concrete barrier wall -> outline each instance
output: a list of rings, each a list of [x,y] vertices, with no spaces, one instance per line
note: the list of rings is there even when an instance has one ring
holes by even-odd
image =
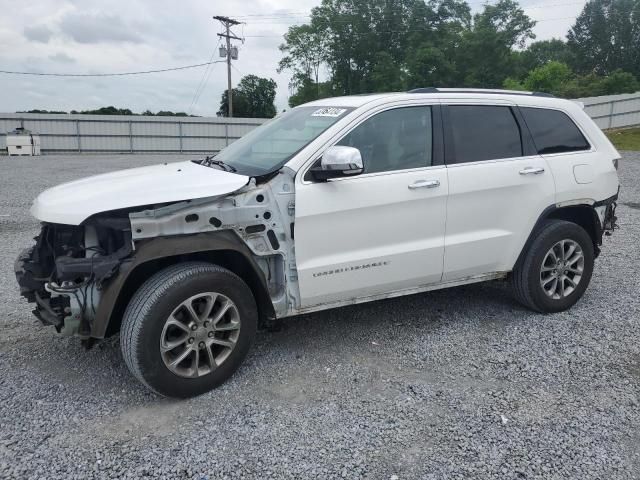
[[[640,91],[632,94],[626,94],[584,98],[576,100],[584,104],[585,110],[601,129],[621,128],[631,126],[640,125]]]
[[[21,127],[40,135],[42,153],[171,153],[215,153],[252,130],[266,121],[265,119],[240,119],[216,118],[127,116],[44,114],[0,114],[0,148],[4,150],[6,146],[5,133]]]

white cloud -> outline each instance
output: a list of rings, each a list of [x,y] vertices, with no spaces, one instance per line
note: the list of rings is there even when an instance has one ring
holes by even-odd
[[[44,43],[48,43],[53,33],[46,25],[28,25],[24,27],[24,36],[29,40],[36,42]]]
[[[242,75],[251,74],[272,78],[278,83],[277,107],[280,111],[287,105],[289,74],[275,72],[281,55],[278,49],[289,23],[303,21],[312,8],[322,0],[219,0],[215,2],[203,2],[195,0],[113,0],[106,2],[99,0],[33,0],[11,10],[13,14],[0,16],[0,67],[5,70],[80,73],[118,72],[177,66],[208,61],[212,55],[218,60],[216,49],[221,25],[211,18],[215,15],[235,16],[246,23],[235,28],[235,34],[247,36],[245,43],[240,45],[240,59],[234,62],[233,79],[236,84]],[[62,110],[95,108],[110,105],[129,108],[139,112],[147,109],[183,111],[188,109],[205,71],[200,69],[131,77],[85,78],[68,78],[0,76],[0,108],[6,111],[26,110],[36,108]],[[213,116],[218,109],[221,95],[226,86],[226,69],[224,63],[211,66],[208,83],[192,113]],[[526,12],[536,19],[543,19],[576,16],[582,8],[580,4],[536,9],[542,4],[557,5],[557,0],[528,0],[523,3]],[[539,38],[564,37],[573,19],[540,22],[535,30]],[[272,20],[268,16],[292,12],[303,16]],[[474,7],[481,4],[474,0]]]
[[[77,61],[75,59],[63,52],[59,52],[57,53],[49,56],[48,58],[53,61],[58,63],[69,64],[74,63]]]
[[[142,37],[129,25],[124,22],[122,18],[113,14],[108,14],[103,12],[91,13],[80,13],[70,12],[61,19],[60,26],[61,32],[69,36],[78,43],[84,43],[89,44],[96,43],[109,42],[114,43],[123,42],[142,43]]]

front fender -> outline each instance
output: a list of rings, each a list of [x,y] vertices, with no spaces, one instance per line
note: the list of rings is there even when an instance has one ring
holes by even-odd
[[[257,284],[251,287],[260,289],[256,299],[264,313],[269,317],[274,318],[273,304],[269,300],[267,283],[263,273],[255,261],[252,253],[239,236],[234,231],[219,231],[217,232],[167,237],[159,237],[137,243],[134,255],[121,264],[117,275],[104,287],[101,298],[91,330],[91,338],[105,338],[111,322],[117,320],[114,316],[123,312],[129,298],[133,295],[134,291],[127,291],[127,282],[134,272],[150,262],[193,254],[218,252],[222,251],[235,253],[241,255],[251,269]]]

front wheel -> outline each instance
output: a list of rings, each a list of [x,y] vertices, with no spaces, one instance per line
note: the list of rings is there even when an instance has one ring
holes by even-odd
[[[594,265],[594,248],[592,239],[584,229],[575,223],[559,220],[550,220],[538,231],[528,250],[512,272],[511,282],[516,299],[525,306],[543,313],[553,313],[569,309],[582,297],[590,282]]]
[[[256,333],[258,316],[255,301],[249,287],[235,274],[223,268],[207,263],[184,263],[162,270],[146,281],[134,295],[124,314],[121,331],[121,347],[126,364],[134,376],[151,389],[162,395],[180,398],[192,397],[206,392],[220,385],[237,370],[249,351]]]

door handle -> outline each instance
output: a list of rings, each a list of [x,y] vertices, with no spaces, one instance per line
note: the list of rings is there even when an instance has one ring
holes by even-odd
[[[440,186],[440,181],[438,180],[419,180],[414,183],[409,185],[408,187],[411,191],[412,190],[423,188],[430,188],[428,189],[436,188]]]
[[[526,168],[520,171],[520,175],[539,175],[544,173],[545,169],[541,167],[526,167]]]

